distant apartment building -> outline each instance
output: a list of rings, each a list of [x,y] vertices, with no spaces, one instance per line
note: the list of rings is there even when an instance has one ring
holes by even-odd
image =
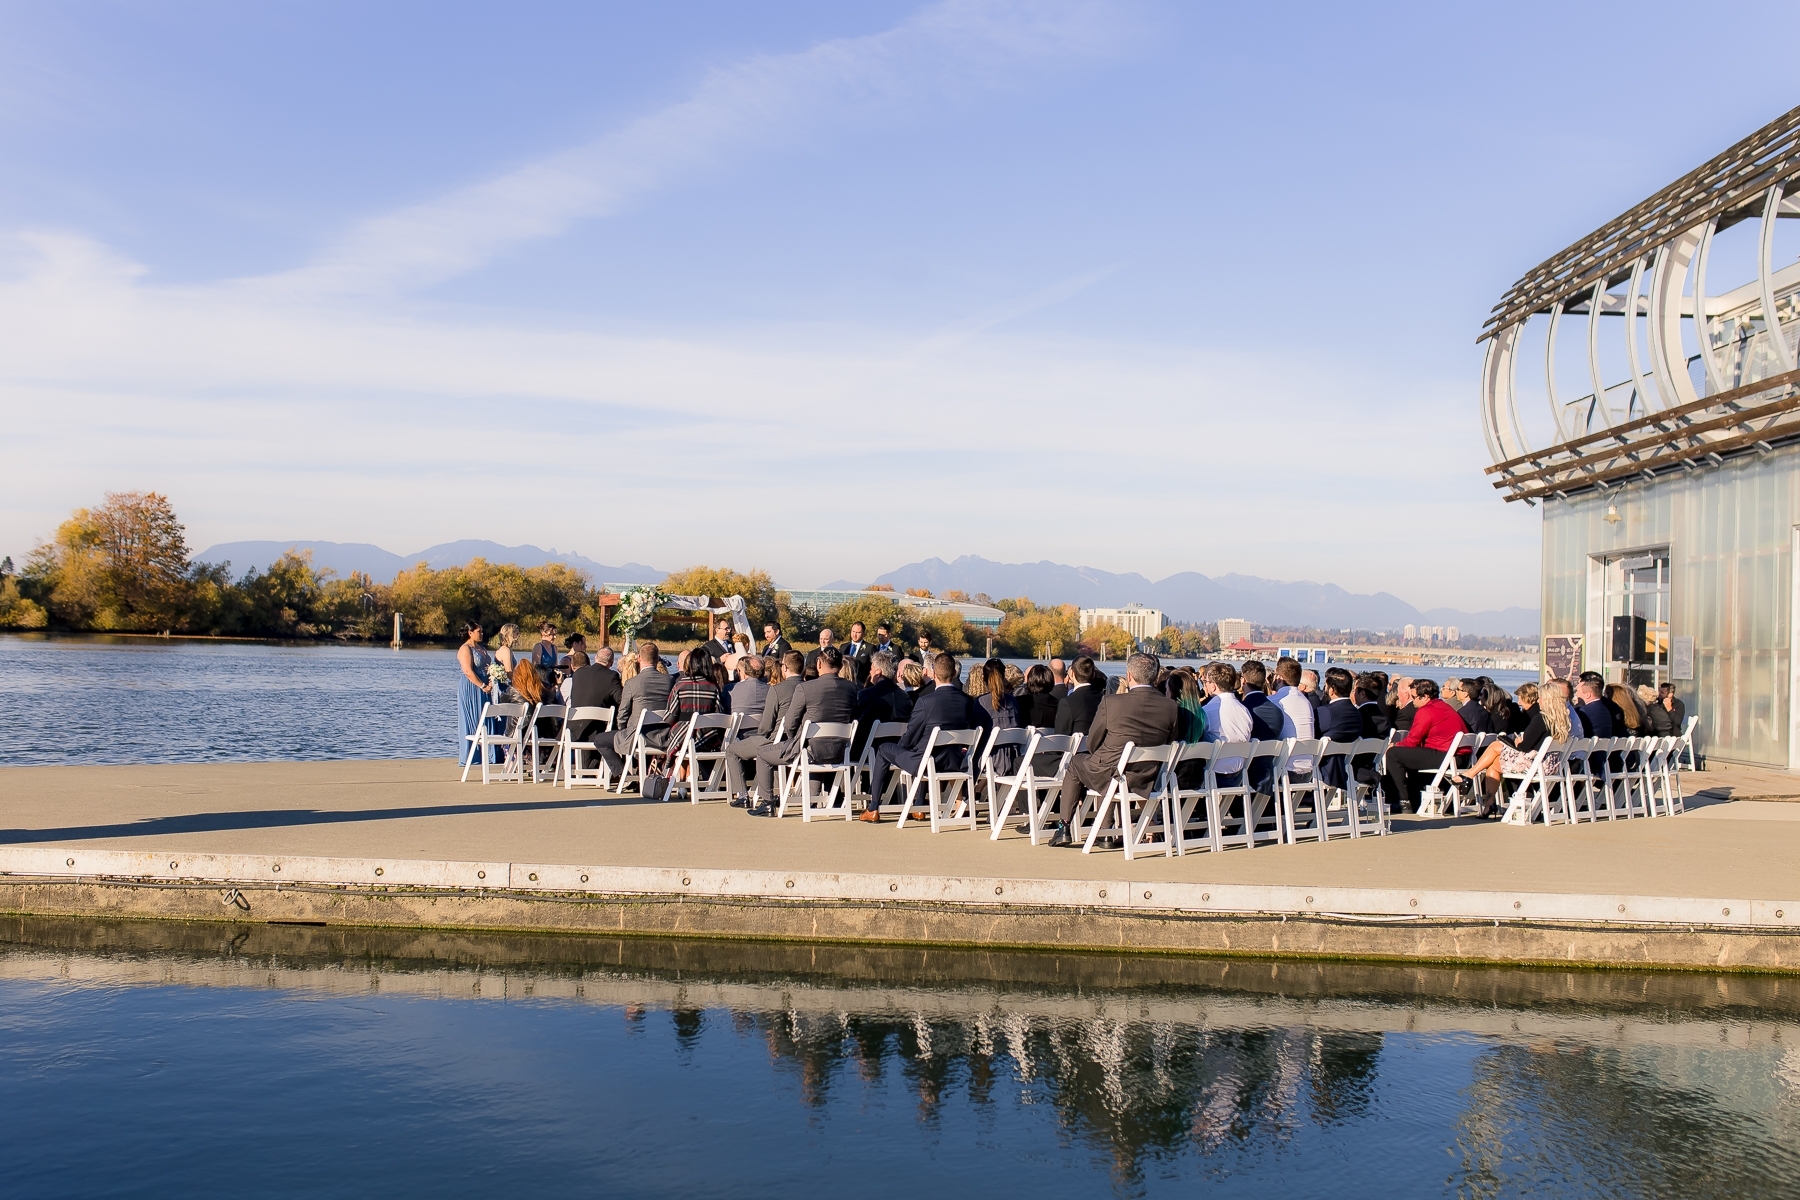
[[[1219,643],[1221,647],[1234,645],[1240,642],[1249,642],[1252,638],[1252,622],[1238,618],[1224,618],[1217,622]]]
[[[1109,624],[1119,627],[1136,639],[1143,640],[1153,638],[1161,633],[1166,623],[1164,614],[1159,610],[1133,603],[1120,608],[1083,608],[1079,610],[1080,630],[1084,632],[1097,624]]]
[[[1444,634],[1444,638],[1447,643],[1455,643],[1460,641],[1461,635],[1459,627],[1454,625],[1445,627]]]
[[[1419,634],[1418,626],[1409,623],[1403,626],[1402,635],[1404,641],[1409,642],[1418,640]]]

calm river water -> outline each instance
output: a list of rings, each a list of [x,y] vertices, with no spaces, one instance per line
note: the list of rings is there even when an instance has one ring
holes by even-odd
[[[226,1193],[268,1195],[964,1196],[1416,1196],[1773,1197],[1800,1191],[1800,1007],[1791,980],[1676,975],[1573,974],[563,938],[489,937],[273,927],[122,924],[0,920],[0,1141],[10,1193],[23,1196]]]
[[[29,717],[0,748],[0,762],[20,764],[182,762],[450,757],[457,754],[456,665],[452,650],[167,640],[0,636],[0,704]],[[1536,677],[1522,672],[1489,672],[1508,688]],[[1413,667],[1407,672],[1442,679],[1451,671]],[[1111,662],[1103,670],[1117,678],[1123,667]]]

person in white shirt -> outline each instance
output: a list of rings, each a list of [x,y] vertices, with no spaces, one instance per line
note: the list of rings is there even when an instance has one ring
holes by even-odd
[[[1269,697],[1284,713],[1282,737],[1309,740],[1315,737],[1315,714],[1312,704],[1300,689],[1301,667],[1295,659],[1283,657],[1275,664],[1274,675],[1282,686]]]
[[[1203,671],[1202,684],[1208,699],[1202,707],[1207,719],[1206,740],[1217,742],[1244,742],[1254,740],[1254,726],[1249,712],[1236,694],[1238,680],[1236,668],[1224,663],[1212,663]]]

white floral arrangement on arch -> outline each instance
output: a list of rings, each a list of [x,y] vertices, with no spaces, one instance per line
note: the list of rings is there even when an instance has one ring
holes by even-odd
[[[612,620],[612,630],[631,637],[649,625],[656,611],[668,603],[668,595],[659,587],[654,585],[630,589],[622,594],[619,608]]]

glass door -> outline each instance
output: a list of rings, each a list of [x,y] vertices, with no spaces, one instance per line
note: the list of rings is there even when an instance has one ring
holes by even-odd
[[[1605,567],[1604,644],[1607,679],[1635,685],[1657,686],[1669,678],[1670,557],[1666,548],[1606,560]]]

